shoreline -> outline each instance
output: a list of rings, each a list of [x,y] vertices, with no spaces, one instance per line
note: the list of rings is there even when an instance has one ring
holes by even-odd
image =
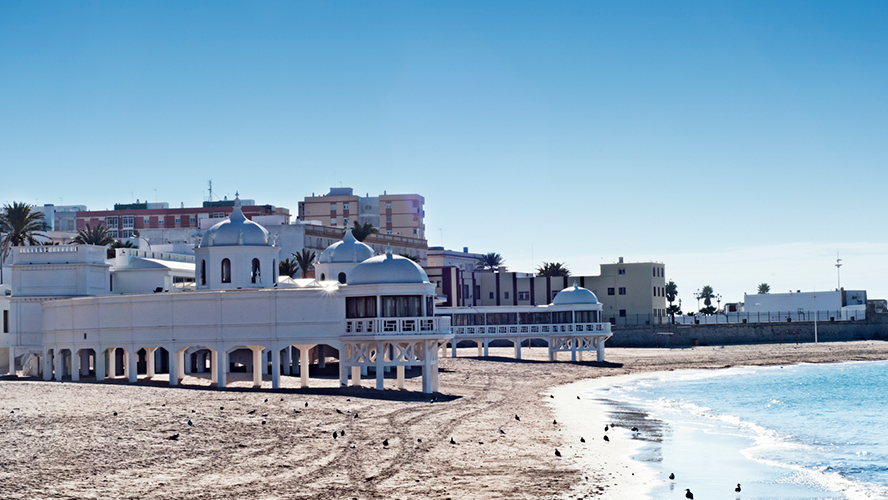
[[[741,365],[776,365],[888,359],[888,341],[863,341],[843,343],[719,346],[672,349],[608,348],[607,363],[548,363],[546,348],[523,349],[524,360],[512,360],[512,348],[491,349],[492,358],[476,358],[476,348],[460,349],[461,358],[440,358],[440,396],[421,395],[419,377],[407,378],[407,392],[371,390],[372,380],[364,379],[364,388],[338,389],[337,377],[312,379],[312,390],[299,390],[299,377],[283,377],[282,390],[271,391],[268,379],[258,391],[249,387],[250,381],[237,382],[227,391],[187,386],[203,381],[189,376],[179,388],[164,387],[161,383],[86,383],[0,380],[0,446],[4,456],[0,470],[0,491],[12,492],[10,498],[138,498],[236,498],[240,497],[341,499],[425,498],[456,499],[618,497],[629,482],[622,477],[644,477],[614,452],[599,469],[588,471],[577,458],[578,436],[551,421],[562,419],[553,401],[577,402],[570,385],[594,378],[610,384],[613,376],[685,369],[710,369]],[[595,425],[586,440],[592,446],[602,443],[603,431]],[[606,409],[595,403],[584,419],[602,418]],[[386,377],[386,389],[394,389],[395,379]],[[347,431],[334,441],[333,430]],[[565,453],[560,459],[553,454],[556,448]]]

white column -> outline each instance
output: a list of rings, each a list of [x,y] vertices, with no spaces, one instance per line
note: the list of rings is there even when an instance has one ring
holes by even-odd
[[[318,345],[318,365],[319,369],[321,369],[325,368],[326,357],[325,350],[325,346],[321,344],[322,345]]]
[[[147,378],[152,379],[155,375],[155,352],[157,348],[146,348],[146,357],[145,355],[146,363],[146,374]]]
[[[178,350],[177,355],[178,361],[176,374],[179,384],[183,381],[185,377],[184,362],[186,357],[185,353],[188,349],[183,349],[179,351]]]
[[[280,386],[280,377],[281,365],[280,363],[281,359],[280,353],[280,349],[276,348],[271,349],[272,361],[271,360],[272,368],[272,389],[278,389]]]
[[[101,348],[95,348],[95,363],[96,381],[103,381],[105,378],[105,358],[104,351],[101,350]]]
[[[583,360],[584,351],[580,350],[579,350],[577,354],[579,363],[580,362],[583,362],[584,358]]]
[[[396,369],[397,375],[397,388],[400,390],[404,390],[405,386],[405,367],[402,365],[398,365]]]
[[[175,348],[171,346],[166,347],[168,354],[169,376],[169,386],[177,386],[179,382],[178,376],[179,374],[180,353],[174,350]]]
[[[90,368],[90,355],[88,349],[83,349],[79,352],[81,352],[81,367],[80,376],[88,376]]]
[[[570,340],[571,344],[571,362],[576,362],[577,360],[577,348],[576,350],[577,344],[576,339],[571,338]]]
[[[597,362],[605,362],[605,339],[602,337],[598,337],[597,354]]]
[[[452,356],[453,358],[457,358],[457,339],[455,338],[451,341],[452,343]]]
[[[422,373],[422,385],[424,393],[432,393],[432,369],[431,358],[434,351],[437,347],[437,341],[426,341],[424,343],[424,355]]]
[[[15,363],[15,347],[11,345],[9,348],[9,365],[8,376],[16,376]]]
[[[339,374],[340,380],[340,387],[347,387],[348,381],[348,369],[344,360],[343,353],[345,346],[343,346],[340,350]]]
[[[127,363],[126,367],[129,381],[131,383],[137,383],[137,352],[134,345],[127,350]]]
[[[522,351],[521,342],[522,342],[520,338],[517,338],[515,342],[515,358],[519,360],[521,359]]]
[[[226,387],[226,374],[228,367],[228,354],[220,345],[214,352],[212,367],[214,374],[216,386],[222,388]]]
[[[354,387],[361,387],[361,367],[357,366],[353,366],[351,369],[351,378],[352,380],[351,385]]]
[[[64,374],[63,361],[63,357],[59,349],[54,349],[53,354],[53,358],[54,380],[61,381]]]
[[[184,374],[194,373],[198,371],[193,365],[192,361],[192,357],[191,348],[188,348],[182,353],[183,369]]]
[[[489,355],[489,340],[487,339],[483,339],[483,353],[484,357],[488,357]]]
[[[384,390],[384,371],[383,367],[384,361],[384,355],[383,351],[384,347],[384,343],[378,341],[376,344],[377,353],[376,360],[375,372],[376,378],[376,390]]]
[[[280,365],[282,365],[281,372],[282,375],[290,375],[290,367],[289,369],[290,363],[289,359],[290,357],[290,346],[287,346],[280,355],[281,359]]]
[[[369,368],[366,366],[362,366],[361,365],[360,370],[362,376],[367,376],[369,373]]]
[[[549,361],[552,362],[556,361],[556,352],[554,346],[554,340],[551,336],[547,340],[548,345],[549,357]]]
[[[108,358],[107,369],[107,374],[108,378],[116,378],[116,348],[110,348],[106,350]]]
[[[270,349],[263,349],[261,354],[262,360],[262,375],[270,375],[270,371],[269,360]]]
[[[302,388],[309,388],[309,360],[310,346],[306,345],[297,346],[299,353],[300,379],[300,384]]]
[[[253,355],[253,387],[261,387],[262,379],[262,353],[263,349],[260,347],[251,347]]]
[[[484,353],[483,348],[483,342],[479,340],[476,340],[476,343],[479,357],[483,356]]]
[[[447,356],[447,342],[444,342],[440,347],[441,352],[440,356],[443,358]]]
[[[79,351],[75,352],[72,348],[71,363],[71,377],[72,381],[79,381],[80,377],[81,352]]]

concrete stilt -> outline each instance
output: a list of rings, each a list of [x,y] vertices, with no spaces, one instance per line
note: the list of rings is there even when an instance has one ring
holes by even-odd
[[[383,368],[384,358],[382,350],[384,347],[381,343],[377,342],[377,351],[375,371],[376,381],[376,390],[384,390],[384,372]]]
[[[361,387],[361,367],[357,366],[353,366],[351,369],[351,385],[354,387]]]
[[[154,378],[155,374],[155,352],[157,348],[145,348],[146,352],[145,356],[146,364],[146,375],[148,379]]]
[[[485,357],[489,357],[489,340],[487,339],[483,339],[483,356]]]
[[[401,390],[405,390],[405,367],[401,365],[396,367],[397,377],[397,388]]]
[[[600,362],[604,362],[605,360],[605,343],[603,339],[599,337],[597,344],[597,361]]]
[[[340,387],[347,387],[348,381],[348,369],[342,358],[340,358],[339,369]]]
[[[281,362],[280,355],[281,353],[279,349],[276,348],[271,350],[272,360],[271,359],[272,376],[272,389],[280,389],[280,382]]]
[[[515,357],[517,360],[521,360],[522,352],[521,339],[519,338],[520,339],[516,339],[515,346]]]
[[[185,349],[181,349],[183,350],[178,351],[177,355],[178,361],[176,373],[177,375],[178,383],[182,383],[184,379],[185,375],[184,367],[185,355]],[[171,373],[173,372],[171,369]]]
[[[115,378],[117,374],[116,363],[116,348],[110,348],[106,350],[107,354],[107,378]]]
[[[226,375],[228,368],[228,353],[220,348],[215,351],[212,370],[214,370],[215,378],[215,382],[218,387],[222,388],[226,387]]]
[[[75,352],[72,351],[71,362],[71,381],[79,381],[80,377],[81,351]]]
[[[476,341],[476,344],[478,352],[478,356],[480,357],[484,355],[483,346],[483,342],[481,341]]]
[[[62,381],[64,373],[64,369],[63,362],[64,357],[61,353],[54,350],[53,354],[53,358],[54,380],[58,381]]]
[[[455,338],[452,342],[452,356],[453,358],[457,358],[457,342]]]
[[[105,369],[106,365],[104,352],[99,349],[96,349],[95,358],[95,363],[96,381],[103,381],[105,378]]]
[[[15,363],[15,347],[10,345],[9,350],[9,363],[8,376],[16,376]]]
[[[309,364],[310,356],[309,358],[310,346],[303,345],[301,346],[297,346],[299,349],[300,380],[300,384],[302,388],[309,388]]]
[[[262,379],[262,353],[263,349],[260,347],[252,347],[253,359],[253,387],[256,388],[261,387]]]
[[[579,362],[583,362],[583,356],[584,352],[581,350],[579,351],[578,352],[578,360]]]
[[[128,381],[131,383],[137,383],[137,353],[135,348],[132,347],[127,350],[127,363],[126,368],[128,376]]]
[[[168,352],[169,378],[169,386],[177,386],[179,383],[179,377],[178,379],[180,358],[178,351],[177,353],[172,346],[166,348]]]

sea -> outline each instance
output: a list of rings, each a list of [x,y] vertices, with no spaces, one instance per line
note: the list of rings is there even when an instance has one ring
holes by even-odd
[[[588,398],[607,405],[606,417],[616,426],[611,435],[640,441],[633,459],[642,462],[658,479],[649,492],[651,498],[685,498],[686,489],[690,489],[696,499],[888,499],[888,361],[835,363],[665,372],[632,377],[585,394]],[[734,492],[739,482],[741,493]]]

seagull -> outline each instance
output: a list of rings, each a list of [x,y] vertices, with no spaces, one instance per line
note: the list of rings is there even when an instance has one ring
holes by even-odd
[[[417,438],[417,441],[418,443],[422,443],[422,439],[421,438]]]
[[[450,440],[450,444],[455,445],[456,443],[455,441],[451,436]]]
[[[560,451],[556,448],[555,451],[555,456],[560,457],[562,456]]]
[[[550,398],[555,398],[553,397],[555,396],[550,394]]]
[[[693,493],[688,489],[686,489],[686,492],[685,497],[692,500],[694,497]]]
[[[605,440],[603,441],[609,442],[609,439],[607,435],[605,435],[603,439]]]
[[[606,424],[604,428],[604,429],[606,433],[609,429],[608,424],[607,426]]]
[[[332,434],[332,436],[334,440],[337,439],[338,435],[338,434],[335,430]]]
[[[193,408],[191,412],[194,413],[195,413],[195,411]]]
[[[268,398],[264,398],[266,399],[263,401],[267,403],[268,402]]]
[[[193,423],[191,419],[189,417],[188,421],[188,425],[190,426],[193,426]]]
[[[581,399],[579,395],[577,397],[578,400]]]
[[[337,408],[335,409],[336,413],[340,414],[344,413],[339,409]]]
[[[499,433],[504,435],[505,433],[503,429],[501,428],[503,427],[499,427],[498,430]]]
[[[178,433],[175,434],[167,438],[169,440],[178,440],[180,434]]]
[[[520,419],[518,415],[516,413],[515,418],[515,420],[518,421],[520,421]]]
[[[553,418],[553,425],[557,425],[557,420],[554,420]]]
[[[261,425],[266,425],[266,420],[263,419],[261,423]]]
[[[581,443],[585,443],[585,439],[582,437],[581,436],[580,441]]]
[[[308,407],[308,402],[305,402],[305,405],[303,406]]]
[[[674,480],[675,478],[675,477],[674,473],[670,473],[669,478],[670,480]]]
[[[345,433],[344,429],[341,429],[340,432],[340,436],[344,436],[345,434]]]
[[[350,448],[354,449],[355,448],[355,444],[353,442],[351,445],[350,443]]]
[[[280,401],[283,401],[285,399],[281,398],[280,397]]]
[[[162,407],[165,407],[166,406],[164,402],[162,405]]]
[[[296,409],[293,410],[294,414],[298,414],[302,412],[301,411]]]
[[[736,489],[735,487],[735,492],[738,493],[742,492],[741,491],[741,488],[740,483],[738,483]]]
[[[118,414],[115,410],[113,413],[113,416],[117,416]]]
[[[225,408],[220,406],[220,411],[223,410],[225,410],[223,409]]]
[[[356,411],[354,414],[354,417],[352,418],[356,419],[358,418],[358,414]]]
[[[252,410],[247,413],[250,414],[251,414],[251,415],[256,413],[257,410],[255,409]]]
[[[389,443],[387,439],[385,439],[382,444],[383,444],[384,447],[388,447],[389,445]]]

